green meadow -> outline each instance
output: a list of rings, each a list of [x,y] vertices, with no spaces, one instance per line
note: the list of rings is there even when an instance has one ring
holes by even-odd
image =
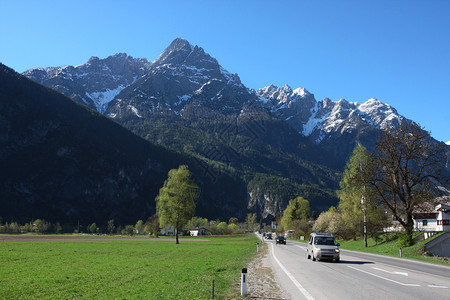
[[[177,246],[174,241],[161,239],[138,240],[88,241],[40,241],[0,242],[0,299],[22,298],[33,299],[63,299],[72,298],[119,299],[207,299],[212,297],[212,282],[215,281],[215,298],[232,298],[240,294],[235,286],[239,283],[240,273],[255,253],[257,241],[255,237],[244,236],[240,237],[207,238],[203,240],[182,239]]]

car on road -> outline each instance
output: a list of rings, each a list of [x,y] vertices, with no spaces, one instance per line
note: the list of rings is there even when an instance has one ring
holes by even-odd
[[[267,233],[266,235],[266,239],[272,239],[272,234],[271,233]]]
[[[276,244],[285,244],[286,246],[286,238],[285,240],[284,236],[277,236],[276,239]]]
[[[340,250],[339,248],[340,244],[336,242],[334,236],[329,233],[312,233],[308,241],[307,250],[307,258],[316,261],[316,259],[323,260],[329,260],[339,262],[340,258]]]

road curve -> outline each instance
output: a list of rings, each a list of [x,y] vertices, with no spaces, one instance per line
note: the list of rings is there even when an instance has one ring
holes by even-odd
[[[276,278],[280,285],[284,289],[291,299],[425,299],[448,299],[450,292],[450,267],[437,265],[358,252],[342,250],[341,255],[340,263],[307,260],[306,249],[306,244],[287,240],[287,245],[276,245],[274,241],[265,240],[270,252],[271,262]]]

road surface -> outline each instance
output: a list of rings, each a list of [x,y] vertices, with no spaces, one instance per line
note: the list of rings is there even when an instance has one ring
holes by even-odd
[[[341,250],[341,259],[340,263],[308,260],[306,253],[306,244],[287,240],[287,245],[276,245],[274,241],[265,240],[270,252],[272,266],[277,280],[284,291],[288,294],[290,299],[436,299],[450,299],[450,267],[419,262],[398,258],[393,258],[377,255],[351,251]]]

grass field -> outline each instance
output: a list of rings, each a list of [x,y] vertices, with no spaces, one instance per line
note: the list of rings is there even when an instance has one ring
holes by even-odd
[[[207,238],[205,241],[181,240],[178,246],[174,241],[160,240],[150,240],[76,241],[50,241],[0,242],[0,299],[20,298],[43,299],[91,298],[103,299],[209,299],[212,294],[212,281],[215,280],[215,294],[217,298],[231,298],[240,294],[232,288],[239,280],[241,270],[256,252],[256,237]]]

